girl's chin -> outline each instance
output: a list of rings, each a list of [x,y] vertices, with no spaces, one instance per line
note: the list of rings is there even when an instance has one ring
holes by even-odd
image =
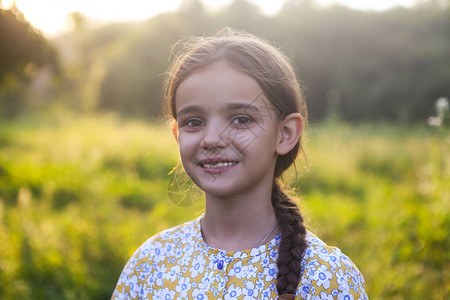
[[[236,189],[231,186],[232,185],[228,186],[223,184],[216,184],[204,183],[206,184],[201,184],[200,183],[199,188],[204,191],[205,195],[207,196],[209,195],[215,197],[225,197],[230,196],[234,194]]]

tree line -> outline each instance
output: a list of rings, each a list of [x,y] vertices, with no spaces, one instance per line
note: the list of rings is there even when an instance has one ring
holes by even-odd
[[[25,87],[36,74],[40,68],[46,65],[51,67],[55,73],[58,71],[57,57],[56,49],[38,32],[25,20],[23,15],[16,7],[9,10],[0,9],[0,116],[8,116],[15,115],[25,108],[24,98],[26,93]]]
[[[94,29],[84,25],[81,16],[77,14],[76,27],[72,32],[51,41],[58,53],[61,70],[58,80],[52,83],[44,102],[48,105],[57,102],[78,110],[114,110],[126,115],[137,115],[158,119],[163,115],[162,86],[172,45],[178,40],[194,35],[209,35],[226,26],[244,30],[267,39],[279,47],[290,57],[304,88],[310,119],[317,121],[332,116],[348,121],[375,120],[389,120],[407,122],[422,121],[434,113],[434,103],[439,97],[450,97],[450,6],[435,1],[425,2],[412,8],[395,8],[381,12],[356,11],[343,6],[320,8],[311,0],[288,0],[275,16],[267,16],[261,13],[257,6],[245,0],[236,0],[228,6],[217,11],[208,11],[200,0],[184,0],[177,11],[161,14],[142,22],[118,23],[107,24]]]

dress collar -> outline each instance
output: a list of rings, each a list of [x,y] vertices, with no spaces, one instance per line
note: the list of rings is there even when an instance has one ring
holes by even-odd
[[[207,252],[212,254],[226,256],[238,259],[242,259],[257,256],[267,252],[272,252],[272,250],[278,251],[278,247],[280,243],[281,239],[281,233],[265,244],[255,248],[244,250],[231,251],[227,251],[211,247],[207,245],[203,238],[201,231],[201,224],[200,222],[203,217],[203,214],[193,221],[196,242],[197,246]]]

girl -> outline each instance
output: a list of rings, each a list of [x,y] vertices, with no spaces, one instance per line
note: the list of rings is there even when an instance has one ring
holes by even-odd
[[[114,299],[356,299],[367,299],[363,277],[352,261],[338,249],[327,245],[314,235],[306,230],[299,209],[280,188],[277,179],[294,162],[301,147],[301,133],[306,117],[305,103],[293,70],[285,56],[272,46],[257,37],[227,29],[213,37],[196,39],[185,46],[185,52],[176,59],[166,82],[166,96],[174,121],[174,132],[185,171],[205,195],[205,213],[197,219],[155,235],[145,242],[130,259],[120,277],[113,295]]]

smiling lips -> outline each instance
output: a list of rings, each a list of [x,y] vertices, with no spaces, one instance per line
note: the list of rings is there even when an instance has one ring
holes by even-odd
[[[199,162],[199,166],[203,169],[208,172],[214,172],[214,173],[218,172],[222,172],[229,169],[238,163],[237,161],[225,161],[217,159],[206,159]]]
[[[238,162],[218,162],[220,163],[210,164],[203,164],[201,165],[205,168],[209,168],[226,167],[231,166],[236,164]]]

